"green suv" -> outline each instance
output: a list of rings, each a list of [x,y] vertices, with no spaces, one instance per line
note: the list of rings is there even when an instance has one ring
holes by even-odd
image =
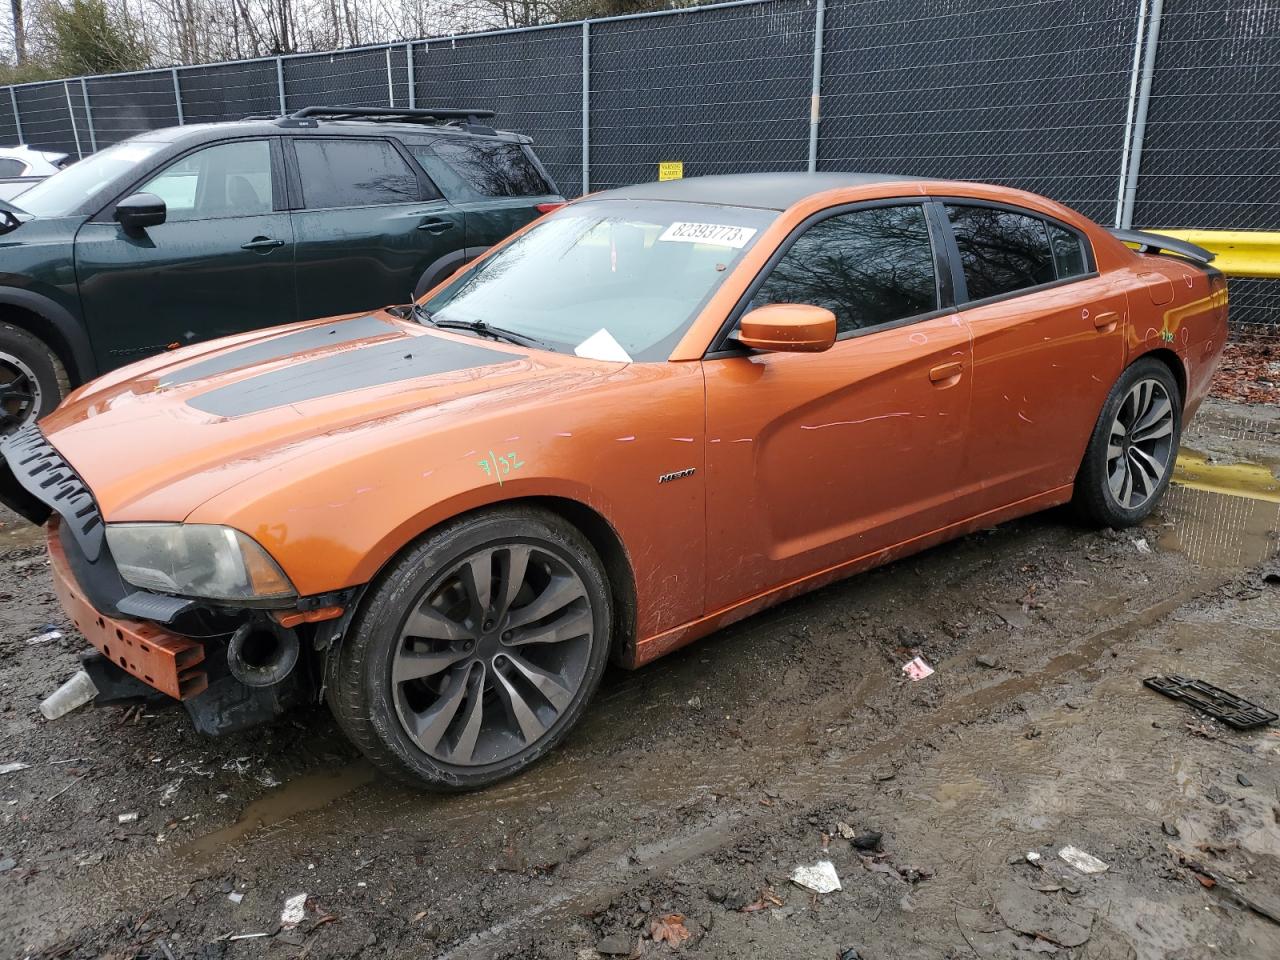
[[[53,409],[73,384],[171,347],[262,327],[407,302],[533,218],[564,202],[526,138],[484,125],[494,114],[479,110],[310,107],[287,116],[154,130],[114,145],[56,174],[0,207],[0,432],[7,433]]]

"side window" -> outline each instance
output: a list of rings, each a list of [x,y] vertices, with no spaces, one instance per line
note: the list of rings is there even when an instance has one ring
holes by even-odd
[[[1073,232],[1052,224],[1048,224],[1049,237],[1058,279],[1062,279],[1083,275],[1089,272],[1088,259],[1085,254],[1084,240]]]
[[[750,302],[752,308],[774,303],[804,303],[827,307],[836,315],[839,334],[871,327],[936,310],[938,302],[932,247],[923,206],[911,205],[867,208],[833,216],[812,226],[800,236],[776,265]]]
[[[23,176],[26,169],[26,165],[23,161],[12,158],[0,158],[0,177],[6,178]]]
[[[419,183],[412,169],[389,142],[380,140],[315,140],[299,138],[294,141],[305,206],[311,209],[366,206],[417,201],[420,197]]]
[[[273,192],[270,143],[266,139],[225,143],[201,149],[176,162],[141,187],[138,191],[155,194],[166,202],[168,221],[175,222],[269,214],[273,209]]]
[[[1056,274],[1045,222],[1037,218],[1001,209],[979,206],[947,205],[946,209],[959,250],[969,301],[979,300],[1054,281]]]
[[[542,196],[551,193],[552,189],[519,143],[442,137],[431,143],[410,145],[411,152],[450,200],[460,201],[496,197]]]

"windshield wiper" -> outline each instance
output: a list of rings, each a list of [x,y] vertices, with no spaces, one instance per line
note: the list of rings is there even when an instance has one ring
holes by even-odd
[[[414,311],[420,320],[442,329],[454,329],[470,331],[480,335],[521,345],[551,350],[548,344],[536,338],[487,323],[483,321],[437,320],[424,307],[416,306]]]

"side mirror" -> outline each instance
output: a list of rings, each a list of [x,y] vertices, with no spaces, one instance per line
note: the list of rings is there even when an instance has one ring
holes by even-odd
[[[167,215],[166,202],[154,194],[142,192],[126,197],[117,204],[114,213],[114,218],[127,230],[134,231],[162,224],[166,221]]]
[[[836,340],[836,316],[829,309],[807,304],[771,304],[754,309],[741,318],[737,342],[751,349],[779,352],[820,352],[828,350]]]

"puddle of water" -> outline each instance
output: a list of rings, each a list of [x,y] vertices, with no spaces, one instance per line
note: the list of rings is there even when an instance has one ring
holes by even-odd
[[[1225,495],[1200,487],[1176,483],[1168,489],[1160,508],[1160,514],[1172,520],[1172,526],[1162,527],[1157,535],[1157,544],[1161,549],[1184,554],[1193,562],[1206,568],[1225,571],[1245,568],[1265,561],[1280,553],[1280,541],[1276,538],[1280,527],[1280,502],[1237,495]]]
[[[280,824],[298,815],[323,808],[345,795],[376,780],[376,772],[368,762],[361,760],[339,769],[311,773],[290,781],[248,805],[239,819],[228,827],[201,836],[176,851],[179,856],[186,856],[197,862],[257,831]]]
[[[1280,460],[1260,458],[1255,462],[1241,461],[1228,463],[1218,462],[1195,450],[1183,447],[1176,462],[1173,480],[1175,484],[1211,492],[1280,503]]]

